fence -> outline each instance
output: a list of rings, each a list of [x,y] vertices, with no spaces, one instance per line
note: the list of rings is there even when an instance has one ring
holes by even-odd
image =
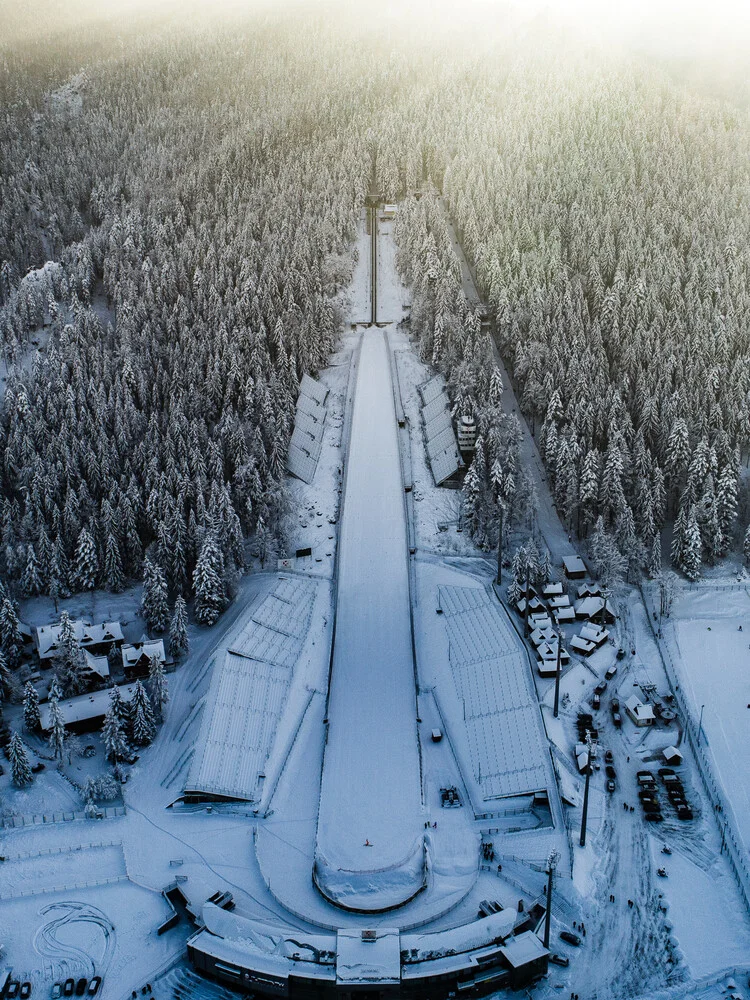
[[[55,812],[51,813],[27,815],[21,814],[13,814],[2,818],[2,826],[6,829],[20,828],[29,826],[86,820],[89,818],[83,810],[78,810],[71,812]],[[123,805],[113,807],[97,807],[98,818],[108,819],[126,815],[126,809]]]
[[[641,583],[640,589],[652,633],[673,692],[684,721],[684,731],[696,761],[705,791],[712,805],[720,829],[722,841],[722,851],[726,850],[727,857],[747,907],[750,911],[750,869],[747,858],[747,851],[739,834],[735,814],[715,775],[713,766],[700,740],[700,735],[690,707],[683,694],[678,673],[666,644],[660,639],[654,625],[653,613],[655,607],[650,607],[646,590]],[[740,585],[728,585],[727,589],[747,589]]]
[[[71,890],[101,886],[129,880],[127,874],[122,874],[88,881],[75,882],[60,886],[47,886],[26,890],[13,891],[8,893],[0,894],[0,900],[8,900],[17,898],[71,891]]]
[[[24,860],[52,855],[67,853],[72,853],[92,849],[112,847],[122,847],[121,841],[108,841],[69,846],[66,845],[28,852],[22,852],[11,855],[4,855],[4,861],[9,862]]]

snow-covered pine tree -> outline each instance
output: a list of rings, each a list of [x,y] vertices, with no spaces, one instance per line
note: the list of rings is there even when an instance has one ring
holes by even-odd
[[[58,698],[51,688],[49,698],[49,725],[50,729],[49,744],[53,752],[55,759],[62,762],[63,758],[66,735],[66,731],[62,712],[59,707]]]
[[[73,584],[78,591],[93,590],[96,586],[99,570],[99,565],[96,547],[93,537],[87,528],[83,526],[78,537],[73,563]]]
[[[187,604],[180,593],[175,600],[174,610],[170,626],[170,650],[173,657],[177,659],[186,654],[189,649]]]
[[[223,559],[214,535],[209,532],[204,539],[193,576],[193,584],[195,591],[195,617],[201,625],[208,626],[215,624],[226,605],[226,595],[223,580]]]
[[[746,563],[750,564],[750,526],[749,524],[745,532],[743,544],[743,553]]]
[[[111,699],[105,715],[102,730],[102,736],[106,749],[107,757],[112,764],[116,765],[128,756],[128,749],[122,719],[122,699],[111,693]],[[111,690],[120,694],[116,687]]]
[[[39,706],[39,696],[37,691],[31,681],[27,681],[24,688],[23,712],[24,722],[27,731],[37,733],[41,728],[41,718]]]
[[[131,704],[131,722],[133,742],[138,746],[146,746],[152,742],[156,733],[156,723],[151,703],[148,694],[139,679],[136,684]]]
[[[144,577],[141,607],[142,613],[148,629],[153,632],[163,632],[167,626],[169,618],[167,583],[164,573],[160,565],[151,558],[147,556],[144,562]]]
[[[14,602],[6,593],[0,603],[0,647],[5,654],[9,666],[14,667],[19,663],[23,642],[20,628],[20,623]]]
[[[56,658],[55,673],[62,693],[66,698],[83,692],[86,683],[84,654],[76,635],[72,620],[68,612],[63,609],[60,618],[58,641],[58,654]]]
[[[11,691],[12,682],[12,678],[5,654],[0,650],[0,703],[9,699]]]
[[[168,686],[165,672],[163,664],[159,657],[155,655],[150,658],[149,665],[149,689],[152,705],[157,717],[161,719],[163,716],[163,709],[168,700]]]
[[[18,732],[14,731],[7,749],[8,759],[10,764],[12,777],[14,784],[18,787],[23,787],[29,785],[33,780],[33,775],[26,750],[23,742]]]
[[[33,544],[29,543],[27,547],[27,554],[26,563],[21,580],[21,588],[24,595],[29,596],[35,596],[42,592],[42,584],[39,564]]]

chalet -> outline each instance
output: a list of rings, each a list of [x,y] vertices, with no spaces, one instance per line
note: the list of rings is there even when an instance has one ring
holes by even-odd
[[[597,583],[586,582],[577,587],[577,595],[579,599],[595,596],[601,596],[602,592],[601,588]]]
[[[167,658],[163,640],[149,639],[143,635],[139,643],[123,645],[121,651],[124,676],[129,679],[134,679],[147,676],[149,672],[150,660],[155,656],[166,666],[172,663],[172,660]]]
[[[535,596],[532,596],[529,600],[529,612],[530,614],[546,610],[545,603]],[[525,615],[526,611],[526,600],[523,596],[516,604],[517,609],[521,615]]]
[[[641,727],[654,725],[655,721],[655,717],[652,706],[648,703],[644,704],[633,694],[625,703],[625,709],[628,715],[637,727]]]
[[[668,746],[661,753],[666,764],[673,767],[678,766],[683,762],[683,755],[680,750],[673,746]]]
[[[96,656],[107,655],[112,646],[120,647],[124,640],[120,622],[106,622],[94,625],[82,620],[74,620],[71,624],[76,638],[81,648]],[[36,631],[36,644],[41,667],[49,667],[59,653],[60,624],[39,626]]]
[[[607,600],[600,596],[590,596],[577,601],[575,605],[575,610],[576,618],[580,620],[592,621],[594,620],[604,623],[613,624],[616,619]]]
[[[583,580],[587,574],[586,567],[580,556],[575,555],[563,557],[563,567],[566,578],[572,580]]]
[[[570,643],[571,649],[578,654],[586,657],[592,654],[596,648],[595,644],[591,641],[580,636],[574,636]]]
[[[543,588],[542,592],[545,599],[557,598],[563,595],[563,586],[561,582],[556,582],[554,583],[547,583]]]
[[[566,606],[568,607],[562,607],[553,611],[553,615],[555,622],[559,625],[565,623],[575,622],[576,618],[574,607]]]
[[[591,641],[597,648],[606,642],[609,636],[609,632],[602,626],[593,624],[589,624],[581,628],[580,634],[581,638]]]
[[[75,733],[82,733],[94,731],[100,728],[110,702],[110,687],[101,690],[64,700],[59,701],[59,707],[66,728]],[[49,702],[40,704],[41,728],[45,733],[49,733],[51,727]],[[135,689],[135,684],[117,686],[124,701],[129,701],[133,696]]]
[[[83,656],[84,660],[83,667],[83,671],[91,681],[107,681],[110,675],[109,660],[107,655],[95,656],[86,649],[83,649]]]
[[[565,607],[570,607],[570,599],[568,595],[562,594],[563,595],[553,596],[549,598],[548,603],[550,609],[555,610]]]

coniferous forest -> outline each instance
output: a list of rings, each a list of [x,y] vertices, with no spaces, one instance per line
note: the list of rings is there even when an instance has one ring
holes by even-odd
[[[542,451],[555,502],[567,526],[623,574],[656,573],[668,559],[690,579],[743,544],[748,518],[746,465],[750,451],[750,122],[745,91],[714,93],[650,58],[601,51],[572,35],[530,40],[510,23],[475,44],[458,31],[363,24],[360,18],[309,12],[290,21],[269,11],[224,17],[135,12],[127,27],[100,13],[71,28],[63,13],[39,26],[37,7],[9,10],[10,30],[0,47],[0,318],[4,396],[0,418],[0,576],[16,596],[120,588],[144,577],[147,588],[195,599],[196,620],[211,625],[226,604],[252,538],[264,549],[282,540],[284,464],[300,377],[326,366],[342,326],[336,297],[351,275],[353,240],[369,188],[402,204],[396,229],[399,271],[414,293],[412,325],[423,359],[445,373],[455,412],[475,415],[481,437],[463,488],[467,520],[480,546],[496,545],[499,505],[512,521],[533,521],[534,487],[518,461],[519,420],[502,412],[492,336]],[[465,298],[446,219],[451,218],[487,305],[489,333]]]

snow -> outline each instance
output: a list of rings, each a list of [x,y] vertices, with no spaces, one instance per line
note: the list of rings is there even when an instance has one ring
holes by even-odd
[[[670,619],[662,621],[662,630],[692,709],[696,730],[703,704],[702,729],[718,777],[733,808],[746,849],[750,849],[750,783],[737,780],[737,774],[750,774],[750,710],[746,707],[750,700],[750,596],[744,587],[728,588],[699,587],[682,590],[674,603]]]
[[[364,333],[358,369],[340,536],[336,619],[329,701],[329,728],[323,771],[316,851],[316,879],[327,896],[370,910],[404,901],[420,889],[424,880],[419,759],[416,732],[416,700],[411,633],[405,514],[396,426],[386,339],[378,330]]]

